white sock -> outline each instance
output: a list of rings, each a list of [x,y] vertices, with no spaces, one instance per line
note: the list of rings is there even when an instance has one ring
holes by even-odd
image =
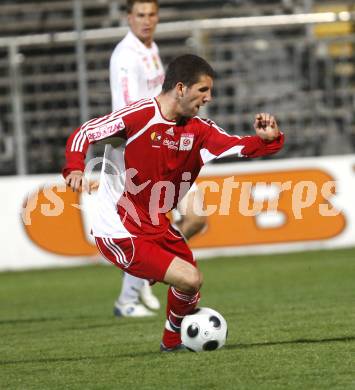
[[[125,304],[139,301],[139,294],[145,282],[145,280],[131,275],[127,273],[124,273],[123,276],[122,287],[121,292],[117,300],[118,303],[122,305]]]

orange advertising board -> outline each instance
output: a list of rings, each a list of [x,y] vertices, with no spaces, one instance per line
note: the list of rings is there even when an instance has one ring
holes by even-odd
[[[208,227],[203,234],[192,239],[191,243],[192,247],[197,248],[267,244],[274,243],[287,243],[296,241],[323,240],[334,237],[341,233],[345,226],[346,222],[345,216],[331,205],[331,199],[336,189],[334,179],[322,170],[308,169],[307,170],[279,171],[254,174],[245,174],[226,179],[231,183],[239,183],[238,188],[233,188],[225,201],[231,205],[228,213],[223,212],[223,197],[222,191],[214,192],[207,190],[205,198],[206,205],[219,205],[219,212],[212,213],[208,218]],[[265,188],[276,187],[281,191],[273,191],[274,196],[259,200],[253,198],[252,189],[259,184]],[[271,226],[265,226],[258,221],[268,212],[275,216],[279,216]],[[226,177],[204,177],[202,181],[215,182],[221,189],[225,184]]]
[[[332,205],[332,198],[337,191],[335,179],[322,169],[295,169],[293,170],[279,170],[233,175],[210,175],[198,179],[199,186],[204,193],[204,211],[208,217],[208,225],[205,231],[191,240],[191,246],[196,249],[205,248],[234,247],[268,244],[281,244],[317,240],[325,240],[335,237],[341,233],[346,225],[346,216]],[[97,249],[90,241],[84,228],[84,217],[80,202],[81,196],[60,185],[39,189],[28,196],[22,215],[26,233],[33,243],[48,252],[66,256],[89,256],[97,254]]]

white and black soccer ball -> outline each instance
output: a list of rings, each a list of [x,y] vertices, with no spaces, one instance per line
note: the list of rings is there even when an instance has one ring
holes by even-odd
[[[196,309],[194,313],[185,316],[181,324],[181,335],[182,343],[190,350],[195,352],[216,350],[224,346],[228,333],[227,322],[221,314],[214,310],[209,308],[204,307]]]

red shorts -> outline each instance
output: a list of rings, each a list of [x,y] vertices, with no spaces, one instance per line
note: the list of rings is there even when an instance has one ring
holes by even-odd
[[[111,238],[103,238],[95,237],[96,244],[104,258],[123,270],[128,273],[140,278],[157,281],[163,281],[167,270],[173,260],[176,256],[190,263],[196,267],[196,262],[190,249],[183,238],[180,233],[170,226],[164,236],[156,239],[150,239],[142,236],[136,237],[119,239]]]

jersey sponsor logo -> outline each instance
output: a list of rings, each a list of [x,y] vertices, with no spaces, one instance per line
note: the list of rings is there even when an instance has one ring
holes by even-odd
[[[180,145],[179,150],[186,151],[188,151],[192,149],[194,138],[194,134],[188,133],[184,133],[186,134],[182,134],[180,138]]]
[[[167,130],[166,130],[165,134],[172,136],[176,135],[174,133],[173,127],[171,127]]]
[[[99,140],[110,136],[116,133],[125,128],[124,122],[123,122],[122,118],[120,118],[108,124],[103,125],[97,128],[87,130],[87,136],[89,140]]]
[[[160,132],[152,132],[151,135],[151,140],[155,142],[160,142],[162,137]]]
[[[151,138],[152,143],[152,147],[159,148],[160,148],[161,140],[162,140],[162,136],[160,132],[155,131],[153,132],[152,132],[150,136]]]
[[[178,150],[179,141],[170,140],[166,138],[163,141],[163,145],[168,147],[168,149],[177,150]]]

